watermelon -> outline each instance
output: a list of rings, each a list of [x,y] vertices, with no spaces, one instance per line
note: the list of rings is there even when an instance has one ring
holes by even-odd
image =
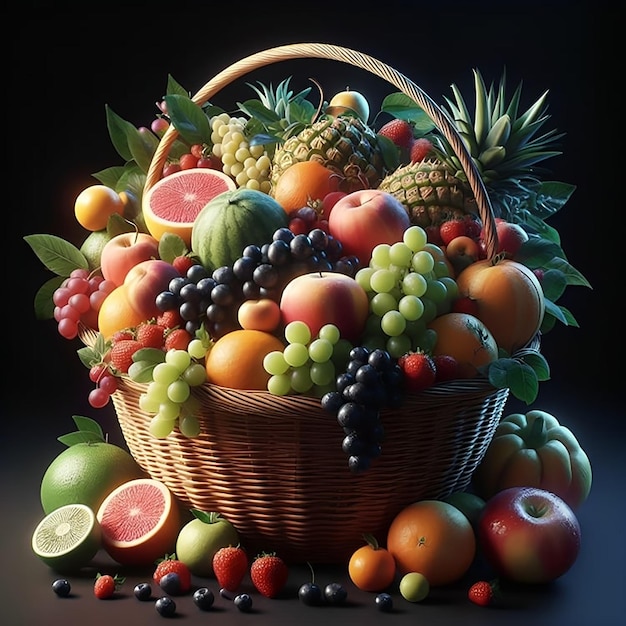
[[[239,188],[235,190],[223,192],[208,202],[196,217],[191,234],[191,250],[209,271],[226,265],[231,266],[242,254],[245,247],[249,245],[261,246],[271,242],[275,231],[288,225],[288,217],[283,208],[275,199],[261,191],[244,188]]]

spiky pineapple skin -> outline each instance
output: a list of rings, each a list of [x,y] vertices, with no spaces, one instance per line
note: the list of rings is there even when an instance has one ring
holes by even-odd
[[[406,208],[412,224],[425,228],[439,225],[444,221],[475,213],[475,202],[471,192],[465,183],[454,176],[444,163],[436,159],[430,159],[401,166],[385,177],[381,182],[378,188],[395,196]]]
[[[297,134],[290,137],[277,149],[273,159],[271,179],[273,186],[284,171],[296,162],[316,160],[341,177],[340,189],[348,193],[360,189],[377,188],[387,172],[385,168],[381,149],[374,131],[356,117],[337,117],[327,116],[311,124]]]

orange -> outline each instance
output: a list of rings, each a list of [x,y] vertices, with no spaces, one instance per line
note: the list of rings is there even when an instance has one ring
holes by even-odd
[[[451,312],[438,317],[429,323],[427,327],[437,332],[437,339],[432,352],[433,356],[444,355],[454,356],[459,365],[459,378],[472,378],[478,376],[478,368],[486,365],[498,358],[498,346],[493,336],[482,321],[470,314],[464,313]]]
[[[237,187],[235,181],[221,171],[207,168],[192,168],[170,174],[159,180],[144,194],[142,202],[142,214],[149,233],[158,240],[167,232],[180,236],[189,248],[191,245],[191,233],[195,219],[208,202],[223,192],[234,191]]]
[[[431,587],[450,584],[458,580],[469,570],[476,553],[476,538],[470,522],[464,514],[451,504],[436,500],[421,500],[406,507],[397,514],[388,529],[387,548],[394,558],[399,572],[403,575],[412,572],[419,572],[425,576]]]
[[[141,322],[145,321],[142,317],[132,306],[128,301],[126,294],[126,289],[125,285],[120,285],[114,289],[103,301],[98,314],[98,329],[105,339],[110,339],[115,332],[128,328],[133,328]]]
[[[394,581],[396,570],[396,563],[392,554],[387,549],[380,547],[374,537],[366,535],[367,544],[355,550],[349,561],[348,572],[351,580],[359,589],[369,592],[380,592],[389,587]]]
[[[125,482],[109,493],[100,506],[96,516],[101,528],[103,547],[114,560],[123,565],[134,566],[153,566],[158,559],[174,552],[177,537],[182,525],[181,513],[174,495],[163,482],[149,478],[140,478]]]
[[[285,346],[281,340],[276,336],[267,332],[249,329],[233,330],[219,338],[210,349],[206,357],[206,369],[209,382],[221,386],[237,389],[266,390],[270,375],[265,370],[263,366],[263,360],[268,353],[274,351],[283,351]]]
[[[116,213],[120,215],[124,214],[125,205],[124,201],[116,191],[104,185],[98,184],[87,187],[76,197],[74,209],[76,218],[81,226],[90,231],[96,231],[105,229],[110,216]]]
[[[272,190],[271,194],[283,208],[286,213],[308,206],[320,201],[329,193],[339,190],[341,178],[323,165],[317,161],[309,160],[307,161],[297,162],[288,167],[278,178]]]

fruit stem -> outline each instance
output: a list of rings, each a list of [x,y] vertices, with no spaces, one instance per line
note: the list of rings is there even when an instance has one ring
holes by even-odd
[[[523,440],[528,448],[538,449],[545,445],[547,438],[547,431],[544,418],[540,416],[533,421],[532,425],[527,425],[523,430]]]

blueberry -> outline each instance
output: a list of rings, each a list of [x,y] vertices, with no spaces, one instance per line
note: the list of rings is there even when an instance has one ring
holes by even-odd
[[[66,597],[70,594],[71,586],[68,580],[64,579],[56,579],[52,584],[52,588],[55,593],[60,597]]]
[[[161,577],[159,584],[162,590],[167,593],[171,595],[179,595],[181,592],[181,583],[180,578],[178,574],[174,572],[170,572]]]
[[[379,593],[375,598],[375,602],[378,609],[383,612],[388,612],[392,611],[393,607],[393,601],[391,596],[387,593]]]
[[[144,582],[137,584],[134,588],[134,594],[137,599],[141,601],[146,601],[150,599],[152,593],[152,589],[150,584]]]
[[[324,589],[324,596],[329,604],[336,605],[341,605],[346,601],[347,597],[347,592],[345,588],[339,583],[334,582],[327,585]]]
[[[250,595],[246,593],[236,595],[233,601],[236,607],[242,612],[247,612],[251,610],[252,606],[252,599]]]
[[[324,596],[321,588],[316,584],[312,582],[308,582],[301,585],[298,592],[299,599],[306,605],[311,606],[317,606],[321,604]]]
[[[165,596],[156,600],[155,605],[156,611],[162,616],[166,617],[170,617],[174,615],[176,611],[176,603],[170,598]]]
[[[209,610],[213,606],[214,600],[214,595],[212,591],[205,587],[203,587],[196,590],[193,595],[193,600],[197,607],[202,610]]]

